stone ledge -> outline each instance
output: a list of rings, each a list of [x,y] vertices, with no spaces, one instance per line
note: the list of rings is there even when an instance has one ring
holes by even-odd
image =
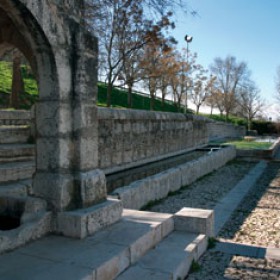
[[[113,199],[109,199],[104,202],[88,208],[80,209],[73,211],[64,212],[58,213],[57,222],[57,232],[69,237],[79,238],[82,239],[88,236],[92,235],[98,231],[116,222],[121,218],[122,212],[122,203],[118,200]]]

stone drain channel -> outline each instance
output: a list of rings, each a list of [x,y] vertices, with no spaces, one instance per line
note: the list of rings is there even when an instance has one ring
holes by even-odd
[[[122,200],[124,208],[139,210],[152,202],[160,200],[177,191],[184,186],[186,186],[194,182],[198,179],[218,169],[223,166],[229,161],[235,158],[236,154],[235,147],[229,146],[214,150],[210,148],[206,151],[197,151],[175,159],[168,159],[167,161],[155,163],[155,165],[146,167],[152,171],[144,171],[141,168],[135,171],[131,170],[119,175],[123,177],[116,178],[117,175],[112,175],[114,178],[107,177],[109,183],[110,197]],[[110,181],[115,181],[118,185],[114,186],[110,185]],[[160,164],[163,169],[159,169]],[[130,173],[130,176],[126,176]],[[134,177],[139,175],[140,177]]]

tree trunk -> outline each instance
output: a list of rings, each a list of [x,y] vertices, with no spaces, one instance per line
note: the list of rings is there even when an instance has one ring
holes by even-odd
[[[161,108],[164,109],[165,101],[166,91],[164,90],[166,89],[162,90],[162,95],[161,104]]]
[[[19,96],[24,93],[24,84],[22,75],[21,70],[21,60],[22,56],[20,52],[18,50],[14,50],[13,55],[13,72],[12,85],[12,89],[10,101],[10,106],[17,109],[19,108]]]
[[[196,110],[196,115],[200,114],[199,113],[200,106],[197,105]]]
[[[153,111],[154,111],[154,100],[155,98],[154,93],[151,93],[150,104],[150,110]]]
[[[112,81],[112,73],[111,70],[108,74],[108,78],[107,91],[107,107],[111,107],[112,91],[112,86],[113,88]]]
[[[132,101],[132,87],[129,83],[128,88],[128,94],[127,99],[128,97],[127,102],[128,108],[132,108],[132,104],[133,106]]]

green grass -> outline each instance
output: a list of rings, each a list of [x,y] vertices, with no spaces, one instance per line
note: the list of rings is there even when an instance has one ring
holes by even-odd
[[[112,107],[125,108],[127,108],[127,92],[125,89],[113,88],[112,93]],[[144,96],[139,94],[133,93],[132,96],[132,103],[133,105],[132,109],[146,110],[150,110],[150,99],[148,96]],[[163,108],[160,99],[156,99],[154,105],[154,109],[155,111],[178,112],[178,109],[176,107],[173,102],[167,101],[165,102]],[[98,105],[101,106],[106,106],[107,90],[107,86],[103,83],[98,83]],[[183,111],[182,107],[179,111],[183,113]],[[191,109],[188,113],[192,113]]]
[[[33,103],[35,102],[38,97],[38,87],[33,75],[30,72],[24,64],[21,69],[24,81],[25,93],[23,96],[20,96],[22,107],[26,109],[30,108]],[[12,63],[10,62],[0,61],[0,104],[8,104],[9,95],[11,93],[12,79]],[[112,93],[112,107],[117,108],[127,108],[127,92],[125,89],[113,88]],[[146,110],[150,110],[150,97],[134,93],[133,92],[132,97],[133,109]],[[155,104],[154,110],[157,111],[178,112],[178,110],[174,104],[174,103],[170,101],[166,101],[163,107],[160,99],[156,99],[154,104]],[[103,83],[98,83],[98,96],[97,105],[105,107],[106,106],[107,92],[107,86]],[[183,108],[180,108],[179,112],[183,112]],[[192,113],[191,109],[188,113]]]
[[[270,148],[272,144],[272,143],[265,142],[261,142],[249,141],[242,140],[238,141],[232,141],[224,143],[226,145],[232,145],[236,146],[237,149],[245,149],[243,150],[252,149],[261,149],[265,150]]]
[[[11,93],[12,81],[12,63],[8,62],[0,61],[0,92],[7,93]],[[33,95],[37,95],[38,93],[38,87],[33,75],[29,72],[26,65],[22,65],[21,67],[21,71],[23,76],[25,91],[26,94]]]

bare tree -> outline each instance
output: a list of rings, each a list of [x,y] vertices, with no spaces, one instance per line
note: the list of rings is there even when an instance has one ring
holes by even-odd
[[[251,130],[251,127],[252,121],[257,115],[261,113],[264,108],[265,104],[265,102],[261,97],[259,93],[259,89],[256,86],[254,82],[250,81],[245,84],[241,85],[238,89],[238,96],[237,101],[238,105],[236,109],[237,109],[237,114],[247,119],[248,129],[249,130]]]
[[[277,101],[280,102],[280,66],[277,68],[275,80],[276,94],[275,96]]]
[[[209,85],[209,93],[207,97],[206,96],[205,104],[209,106],[210,108],[210,114],[212,117],[213,111],[213,109],[217,107],[217,104],[215,96],[216,90],[215,85],[216,77],[212,75],[210,75],[210,80],[212,81]]]
[[[151,0],[94,0],[87,0],[87,7],[90,12],[87,12],[88,22],[93,28],[93,30],[99,39],[99,67],[107,83],[107,106],[111,106],[111,94],[113,85],[120,75],[124,78],[125,82],[128,85],[129,91],[128,103],[131,107],[131,90],[134,83],[138,78],[137,68],[139,53],[148,42],[155,36],[161,35],[162,30],[168,27],[175,26],[170,20],[172,13],[167,11],[167,7],[177,5],[180,3],[174,3],[170,0]],[[149,7],[153,9],[159,18],[147,18],[143,12],[145,8]]]
[[[195,77],[193,84],[194,84],[193,89],[190,96],[191,96],[192,102],[195,104],[196,108],[196,114],[198,114],[201,106],[201,105],[205,104],[207,99],[210,95],[212,86],[215,80],[215,78],[211,76],[209,77],[206,76],[207,71],[200,65],[199,65],[197,70],[199,71],[197,75]]]
[[[220,58],[216,58],[213,63],[210,67],[211,71],[217,78],[216,82],[219,94],[219,99],[220,107],[223,106],[226,116],[226,121],[228,118],[230,113],[233,111],[236,104],[236,90],[239,84],[241,84],[244,78],[247,78],[249,75],[249,73],[246,62],[237,62],[235,57],[229,56],[224,59]]]

